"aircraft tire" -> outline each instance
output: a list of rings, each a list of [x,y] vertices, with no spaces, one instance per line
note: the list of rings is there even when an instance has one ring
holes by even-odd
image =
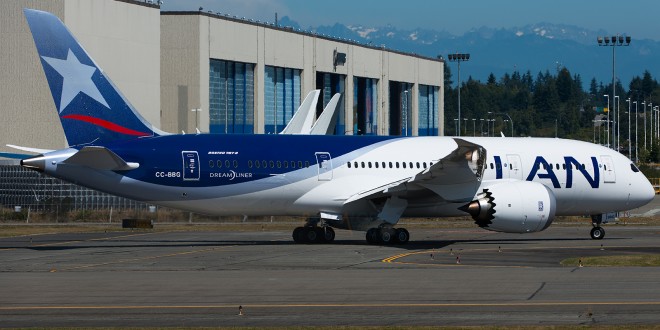
[[[379,232],[379,237],[381,242],[387,245],[392,244],[396,241],[395,229],[391,228],[381,228]]]
[[[330,227],[323,227],[325,228],[321,228],[321,236],[322,242],[326,243],[330,243],[334,241],[335,237],[335,231]]]
[[[404,228],[399,228],[395,230],[395,242],[398,244],[405,244],[409,241],[410,237],[410,235],[408,231]]]
[[[304,231],[305,243],[317,243],[320,239],[321,238],[320,231],[317,227],[304,227]]]
[[[298,243],[302,243],[304,242],[304,238],[303,234],[304,228],[302,227],[296,227],[293,231],[292,235],[294,242]]]
[[[378,234],[378,229],[374,228],[370,228],[366,233],[366,239],[369,244],[377,244],[379,239]]]
[[[599,226],[592,228],[590,234],[591,238],[594,239],[599,240],[604,238],[605,234],[605,232],[603,228]]]

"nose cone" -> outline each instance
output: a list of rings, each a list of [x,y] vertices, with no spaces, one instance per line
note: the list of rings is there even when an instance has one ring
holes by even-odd
[[[635,207],[639,207],[647,204],[654,199],[656,194],[653,185],[642,175],[640,174],[641,180],[638,181],[638,184],[633,184],[631,188],[630,197],[630,203]]]

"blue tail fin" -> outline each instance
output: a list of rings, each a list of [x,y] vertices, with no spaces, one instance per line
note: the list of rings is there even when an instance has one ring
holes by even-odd
[[[25,16],[30,27],[52,95],[56,107],[69,145],[73,146],[87,144],[102,145],[111,141],[132,139],[137,137],[160,135],[156,129],[139,115],[82,47],[59,18],[50,13],[31,9],[24,9]]]

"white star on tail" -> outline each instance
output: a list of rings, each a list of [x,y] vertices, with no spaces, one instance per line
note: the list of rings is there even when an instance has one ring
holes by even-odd
[[[80,92],[84,93],[108,108],[110,108],[91,78],[96,70],[95,67],[82,64],[73,53],[69,48],[66,60],[41,56],[45,61],[63,77],[62,92],[59,108],[60,114]]]

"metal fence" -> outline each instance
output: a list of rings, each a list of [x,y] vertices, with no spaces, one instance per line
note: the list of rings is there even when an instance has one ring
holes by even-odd
[[[99,210],[112,208],[116,210],[129,209],[146,209],[149,205],[136,201],[104,193],[60,180],[22,167],[15,160],[0,160],[0,206],[9,207],[21,206],[36,211],[48,211],[54,208],[61,210]]]

